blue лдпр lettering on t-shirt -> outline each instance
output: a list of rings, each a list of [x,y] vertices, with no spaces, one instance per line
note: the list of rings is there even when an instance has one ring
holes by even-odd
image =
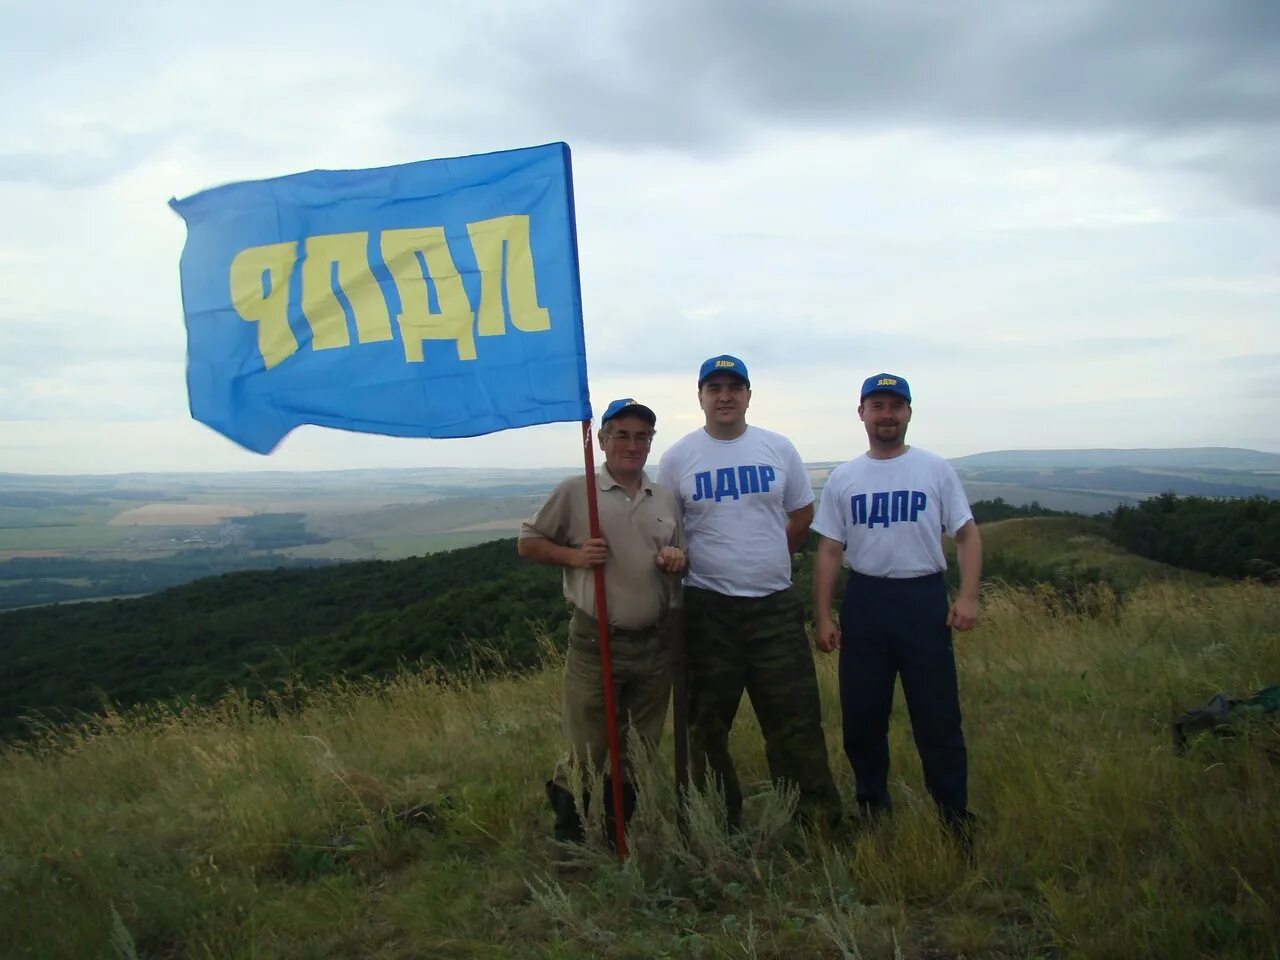
[[[869,495],[864,493],[851,496],[850,500],[851,518],[853,526],[865,525],[869,527],[882,526],[888,528],[892,523],[907,522],[917,522],[920,513],[927,508],[927,495],[921,491],[898,490],[874,492]]]
[[[717,503],[724,499],[738,500],[743,495],[768,493],[776,475],[774,467],[767,465],[742,465],[744,466],[718,468],[713,475],[711,471],[702,471],[694,475],[693,502],[713,499]]]

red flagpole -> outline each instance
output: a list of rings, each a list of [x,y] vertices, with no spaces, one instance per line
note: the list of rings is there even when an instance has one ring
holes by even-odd
[[[673,679],[673,727],[676,799],[676,824],[681,837],[687,839],[687,805],[689,765],[688,760],[688,684],[687,651],[683,627],[683,609],[668,609],[667,636]],[[673,596],[680,590],[681,575],[671,575]]]
[[[616,849],[619,861],[624,861],[627,854],[623,808],[622,774],[611,659],[603,564],[594,568],[594,580],[604,706],[611,775],[612,801],[614,813]],[[583,443],[590,535],[593,539],[601,536],[599,521],[595,468],[590,419],[582,422]]]

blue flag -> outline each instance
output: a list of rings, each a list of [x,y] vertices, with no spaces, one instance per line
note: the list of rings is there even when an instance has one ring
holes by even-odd
[[[356,171],[314,171],[276,179],[230,184],[169,203],[186,220],[188,236],[181,260],[181,285],[188,336],[188,390],[192,416],[248,449],[267,454],[292,428],[305,423],[398,436],[463,437],[541,423],[590,420],[568,146],[561,143],[511,151]]]

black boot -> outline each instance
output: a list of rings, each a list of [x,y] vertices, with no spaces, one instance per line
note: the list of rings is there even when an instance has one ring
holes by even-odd
[[[611,849],[616,848],[616,819],[613,803],[612,782],[610,777],[605,777],[603,784],[606,801],[605,814],[605,830],[606,840]],[[622,798],[624,822],[624,831],[628,827],[636,808],[637,802],[637,796],[634,786],[628,782],[624,782],[622,788]]]
[[[857,828],[859,832],[870,831],[882,826],[893,817],[894,808],[891,797],[886,794],[881,796],[868,797],[863,795],[857,796]]]
[[[942,823],[963,854],[968,857],[972,857],[974,852],[974,836],[977,825],[977,819],[975,815],[965,810],[940,809],[939,813]]]
[[[574,797],[571,793],[558,785],[552,779],[545,784],[547,798],[555,816],[554,827],[554,839],[561,842],[583,843],[586,839],[582,819],[578,812]]]

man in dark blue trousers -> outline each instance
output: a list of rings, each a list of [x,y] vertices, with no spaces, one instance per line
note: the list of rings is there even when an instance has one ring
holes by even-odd
[[[844,748],[855,773],[859,814],[871,819],[892,810],[888,786],[889,754],[887,734],[896,678],[900,675],[927,787],[943,820],[958,835],[968,838],[967,756],[963,734],[951,630],[970,630],[977,621],[982,544],[964,490],[953,468],[941,457],[907,445],[904,438],[912,415],[911,394],[905,378],[881,373],[864,381],[858,409],[869,439],[869,451],[834,469],[826,483],[812,529],[821,535],[814,570],[816,643],[824,651],[839,649]],[[947,567],[940,538],[945,533],[955,538],[961,578],[958,596],[949,604],[943,574]],[[851,569],[837,627],[831,616],[834,587],[841,561]]]

